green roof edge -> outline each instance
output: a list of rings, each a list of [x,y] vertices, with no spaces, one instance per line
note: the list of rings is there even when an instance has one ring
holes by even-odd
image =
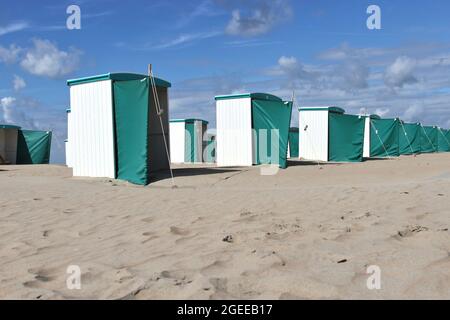
[[[234,99],[249,98],[257,100],[263,100],[278,101],[282,102],[283,100],[280,98],[274,95],[265,93],[245,93],[241,94],[221,95],[215,96],[215,100],[227,100]]]
[[[4,124],[0,124],[0,129],[15,129],[20,130],[21,128],[20,126],[12,125]]]
[[[205,120],[201,119],[193,118],[188,118],[186,119],[172,119],[168,121],[171,122],[175,122],[173,123],[180,122],[188,122],[188,123],[196,121],[200,121],[206,124],[210,123],[209,122]]]
[[[85,77],[67,80],[67,85],[70,86],[87,83],[106,80],[120,81],[135,80],[143,79],[148,77],[147,75],[131,73],[106,73],[108,74],[103,74]],[[156,86],[169,88],[171,87],[171,83],[162,79],[154,77]]]
[[[333,106],[331,107],[299,107],[298,110],[301,111],[327,111],[335,113],[344,114],[345,112],[345,110],[339,107]]]

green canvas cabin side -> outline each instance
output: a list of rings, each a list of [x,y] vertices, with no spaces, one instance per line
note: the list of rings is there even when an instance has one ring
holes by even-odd
[[[432,153],[437,152],[438,140],[438,131],[437,127],[431,126],[421,126],[421,153]]]
[[[420,124],[414,123],[407,123],[400,121],[399,136],[399,151],[400,155],[412,155],[421,153],[421,128]]]
[[[275,164],[282,168],[287,168],[287,151],[292,109],[292,102],[284,102],[280,99],[264,99],[252,98],[252,127],[255,131],[255,164]],[[279,146],[273,145],[275,143]],[[277,132],[272,130],[278,130]]]
[[[361,116],[349,115],[341,113],[331,112],[330,110],[329,115],[329,161],[334,162],[359,162],[363,161],[364,136],[365,118]]]
[[[49,164],[50,160],[52,133],[51,131],[22,130],[21,130],[19,130],[18,133],[17,158],[17,164]]]
[[[449,133],[449,131],[441,128],[438,128],[438,152],[449,152],[450,150],[450,141],[448,137]]]
[[[446,132],[445,137],[446,137],[448,142],[450,143],[450,129],[447,129]],[[450,150],[449,151],[450,153]]]
[[[290,158],[298,158],[299,156],[299,128],[293,127],[289,129],[289,152]]]
[[[400,127],[399,119],[391,119],[371,118],[370,139],[370,157],[378,157],[382,158],[387,157],[399,157],[399,125]]]

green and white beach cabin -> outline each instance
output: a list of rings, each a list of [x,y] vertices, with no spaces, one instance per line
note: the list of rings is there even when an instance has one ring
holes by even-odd
[[[406,123],[400,120],[399,141],[399,151],[400,155],[413,155],[421,153],[421,133],[422,129],[420,123]]]
[[[305,160],[309,160],[329,162],[359,162],[363,160],[365,118],[363,116],[347,115],[343,109],[336,107],[301,107],[299,110],[299,157]]]
[[[270,94],[262,93],[248,93],[242,94],[216,96],[216,144],[217,166],[251,166],[255,164],[274,164],[284,169],[287,165],[287,150],[292,108],[292,102],[285,102],[280,98]]]
[[[377,115],[365,116],[364,150],[363,158],[372,158],[399,157],[399,137],[400,121],[398,118],[390,119],[382,119]]]
[[[150,78],[146,75],[129,73],[110,73],[101,75],[70,80],[67,83],[70,88],[70,108],[68,114],[68,137],[66,145],[68,165],[73,168],[73,176],[116,178],[143,185],[149,184],[151,173],[169,168],[167,153],[165,149],[164,140],[169,144],[168,97],[168,89],[172,84],[161,79],[155,78],[156,91],[162,111],[159,115],[156,107]],[[160,116],[164,127],[161,129]]]
[[[204,146],[203,140],[206,134],[208,122],[200,119],[174,119],[170,121],[170,154],[172,163],[199,163],[203,162]]]
[[[17,164],[21,165],[28,164],[49,164],[50,158],[52,132],[48,131],[26,130],[22,130],[19,126],[11,125],[4,125],[0,124],[0,164]]]

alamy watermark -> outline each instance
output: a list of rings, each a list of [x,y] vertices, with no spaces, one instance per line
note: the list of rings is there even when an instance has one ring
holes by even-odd
[[[368,266],[366,273],[370,275],[366,281],[366,285],[369,290],[380,290],[381,288],[381,269],[379,266],[375,265],[370,265],[372,266]]]
[[[69,5],[66,10],[66,13],[69,14],[69,15],[66,21],[66,25],[67,29],[72,30],[77,30],[81,29],[81,10],[79,6],[77,5]]]
[[[69,290],[81,290],[81,268],[77,265],[69,265],[67,268],[66,273],[69,275],[66,280],[66,285]]]
[[[381,8],[377,5],[370,5],[367,9],[367,14],[369,14],[370,15],[367,20],[366,24],[368,29],[371,30],[380,30],[381,28]]]

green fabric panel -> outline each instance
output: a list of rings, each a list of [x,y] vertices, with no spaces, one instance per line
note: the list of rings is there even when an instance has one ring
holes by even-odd
[[[120,81],[114,82],[114,103],[115,121],[116,141],[117,163],[116,168],[117,174],[117,178],[141,185],[149,184],[148,152],[148,121],[149,99],[149,79],[144,80]]]
[[[364,135],[365,119],[366,118],[352,115],[329,113],[329,161],[336,162],[361,162],[363,159]]]
[[[186,123],[185,126],[185,161],[186,163],[201,162],[196,158],[198,158],[197,151],[197,143],[195,143],[196,140],[195,127],[194,123]]]
[[[210,140],[205,142],[205,162],[210,163],[214,163],[215,161],[216,156],[215,155],[216,145],[216,141],[214,140]]]
[[[437,152],[438,140],[438,129],[434,127],[428,126],[423,126],[421,130],[421,153],[432,153]]]
[[[450,150],[450,141],[448,137],[448,135],[449,131],[447,130],[442,129],[438,129],[438,152],[449,152]]]
[[[298,158],[299,156],[299,133],[298,129],[296,130],[290,130],[289,133],[289,145],[290,157],[293,158]]]
[[[393,119],[371,119],[372,124],[370,134],[370,157],[395,157],[399,156],[399,120]]]
[[[421,129],[420,125],[407,123],[402,123],[404,125],[400,124],[399,133],[399,153],[402,155],[406,155],[419,154],[421,151]]]
[[[447,131],[446,135],[447,141],[449,141],[450,143],[450,129],[448,130]],[[449,151],[450,153],[450,150]]]
[[[255,138],[256,148],[256,164],[278,164],[280,168],[287,168],[287,150],[291,117],[292,109],[292,103],[285,103],[281,101],[253,100],[252,103],[252,126],[256,134]],[[274,154],[272,154],[272,139],[278,140],[278,150],[274,150]],[[260,135],[264,135],[262,130],[266,129],[267,139],[265,144],[262,144]],[[271,129],[278,129],[278,137],[272,137]]]
[[[50,159],[51,142],[52,134],[51,132],[44,131],[22,130],[18,130],[17,160],[16,158],[17,164],[48,164]]]

